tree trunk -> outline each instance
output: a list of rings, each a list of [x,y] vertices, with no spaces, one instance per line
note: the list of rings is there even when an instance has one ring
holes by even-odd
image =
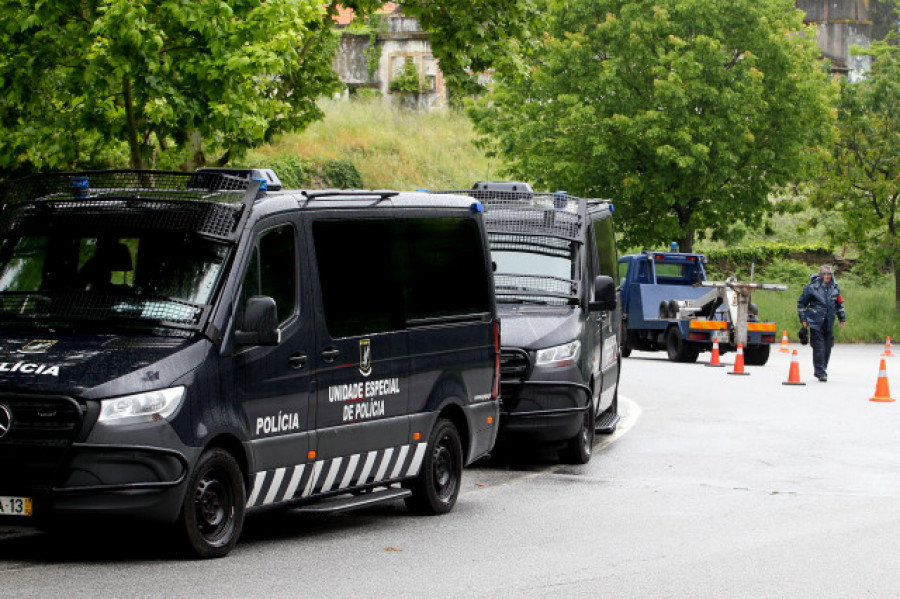
[[[900,266],[896,262],[893,266],[893,271],[895,282],[895,309],[900,313]]]
[[[123,77],[123,86],[124,106],[126,117],[128,142],[130,150],[131,162],[131,168],[140,170],[144,168],[144,164],[140,144],[138,140],[138,136],[134,112],[131,83],[127,75]]]
[[[206,165],[206,159],[202,147],[202,136],[198,130],[193,130],[189,132],[187,148],[190,152],[186,161],[181,168],[186,171],[193,171]]]
[[[694,232],[691,226],[691,222],[692,211],[689,205],[683,205],[677,204],[673,207],[678,218],[679,226],[682,233],[682,237],[676,240],[678,243],[680,252],[689,253],[693,251],[693,242]]]

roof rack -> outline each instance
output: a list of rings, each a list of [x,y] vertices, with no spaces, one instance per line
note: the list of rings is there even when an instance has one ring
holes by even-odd
[[[245,193],[254,182],[223,173],[203,172],[198,173],[142,170],[102,170],[37,174],[7,182],[3,186],[0,200],[5,205],[43,200],[56,201],[79,201],[111,198],[197,200],[239,202],[244,199]]]
[[[8,182],[0,189],[0,212],[4,212],[3,225],[8,227],[11,220],[38,218],[47,211],[68,211],[70,215],[65,222],[72,225],[88,223],[101,214],[115,214],[123,222],[134,223],[149,218],[161,226],[177,228],[187,227],[201,234],[221,239],[230,239],[240,230],[260,189],[261,182],[219,173],[206,172],[196,173],[137,170],[105,170],[39,174]],[[10,212],[11,207],[22,207]]]
[[[325,190],[307,190],[301,192],[303,196],[310,200],[331,197],[378,197],[381,201],[399,195],[399,191],[383,190],[345,190],[327,189]]]

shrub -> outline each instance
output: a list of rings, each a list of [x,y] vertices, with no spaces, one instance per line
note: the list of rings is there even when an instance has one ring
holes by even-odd
[[[322,178],[328,186],[343,189],[359,189],[363,187],[363,182],[362,177],[355,165],[349,160],[338,159],[326,162],[321,168]]]

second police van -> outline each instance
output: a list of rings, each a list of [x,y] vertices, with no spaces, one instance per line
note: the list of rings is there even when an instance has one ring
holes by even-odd
[[[472,189],[461,193],[482,201],[491,249],[499,315],[503,324],[500,453],[509,446],[508,441],[519,439],[556,446],[565,462],[582,464],[590,460],[595,432],[612,433],[618,424],[618,388],[620,368],[621,317],[615,280],[617,255],[612,204],[606,200],[577,198],[564,193],[535,193],[526,182],[478,182]]]
[[[238,540],[246,513],[282,508],[337,511],[400,498],[416,513],[437,514],[452,510],[460,489],[462,467],[488,453],[496,441],[499,411],[499,328],[481,203],[470,198],[392,192],[284,191],[272,172],[212,171],[192,173],[116,171],[39,175],[6,186],[0,225],[0,524],[27,526],[76,521],[86,516],[126,516],[167,524],[191,552],[202,557],[226,556]]]

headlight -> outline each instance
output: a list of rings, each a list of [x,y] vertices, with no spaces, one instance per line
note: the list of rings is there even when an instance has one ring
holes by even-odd
[[[540,350],[537,351],[536,364],[540,366],[566,366],[574,364],[579,356],[580,350],[580,341],[575,341],[565,344]]]
[[[121,397],[102,400],[99,421],[111,424],[131,424],[157,421],[171,416],[181,404],[184,393],[184,387],[180,386]]]

